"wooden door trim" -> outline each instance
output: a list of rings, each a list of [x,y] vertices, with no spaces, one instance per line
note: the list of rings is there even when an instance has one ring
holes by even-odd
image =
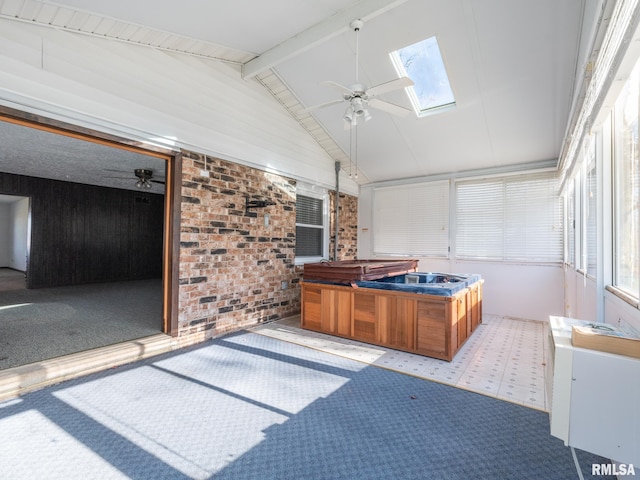
[[[39,115],[0,105],[0,120],[14,124],[49,132],[158,158],[167,161],[165,191],[163,265],[162,283],[163,287],[163,332],[172,336],[178,336],[179,292],[179,248],[182,157],[181,152],[160,147],[71,124]]]

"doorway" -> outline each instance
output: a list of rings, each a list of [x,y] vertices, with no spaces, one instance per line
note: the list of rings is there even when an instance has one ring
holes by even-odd
[[[0,268],[12,270],[16,273],[6,272],[0,281],[0,290],[7,288],[13,288],[17,286],[15,280],[22,277],[23,283],[27,272],[29,228],[29,207],[30,201],[28,197],[9,195],[0,195]],[[11,284],[8,283],[11,278]]]
[[[178,251],[174,211],[174,182],[179,165],[179,153],[133,146],[129,141],[40,118],[34,121],[29,114],[0,107],[0,135],[7,153],[0,161],[0,204],[0,220],[13,218],[10,247],[1,248],[3,240],[0,236],[0,267],[26,275],[25,289],[0,292],[0,369],[38,361],[159,333],[177,335],[177,284],[175,259]],[[138,186],[137,170],[143,170],[149,185]],[[21,356],[16,353],[30,350],[30,354]],[[12,236],[23,238],[17,245]]]

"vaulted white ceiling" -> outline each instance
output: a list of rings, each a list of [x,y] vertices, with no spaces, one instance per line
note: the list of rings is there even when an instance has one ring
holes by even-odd
[[[365,22],[360,34],[360,56],[359,81],[371,86],[397,78],[388,53],[431,36],[437,36],[457,104],[453,110],[421,118],[412,114],[403,118],[370,108],[373,118],[357,128],[357,159],[361,183],[375,182],[473,170],[527,167],[557,163],[573,107],[578,103],[586,66],[593,52],[595,30],[605,2],[601,0],[347,0],[217,0],[135,0],[62,0],[56,1],[0,0],[0,15],[164,49],[217,58],[242,64],[245,77],[272,69],[304,107],[339,99],[341,94],[319,83],[328,79],[347,86],[355,81],[355,33],[349,29],[349,21],[361,17]],[[311,112],[332,140],[355,162],[354,131],[344,129],[342,118],[346,105],[342,103]],[[382,95],[383,99],[410,109],[407,94],[401,90]],[[308,114],[298,110],[291,113],[301,118]]]

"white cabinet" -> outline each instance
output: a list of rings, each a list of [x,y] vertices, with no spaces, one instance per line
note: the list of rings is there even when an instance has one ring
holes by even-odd
[[[562,317],[550,317],[549,346],[546,369],[546,385],[550,419],[551,435],[561,439],[566,445],[590,452],[618,462],[640,466],[640,359],[571,346],[571,326],[591,323]]]

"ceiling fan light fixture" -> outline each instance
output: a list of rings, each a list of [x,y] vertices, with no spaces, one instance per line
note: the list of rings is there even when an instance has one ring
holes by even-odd
[[[153,171],[149,169],[134,169],[134,173],[138,180],[136,183],[137,188],[141,188],[152,189],[152,182],[151,180],[153,176]]]
[[[351,105],[347,107],[347,108],[344,115],[344,119],[346,122],[353,123],[356,117],[354,114],[354,110],[352,106]]]
[[[348,102],[348,106],[343,116],[346,129],[357,126],[358,120],[363,118],[365,122],[373,118],[368,111],[368,106],[377,109],[399,116],[405,116],[412,110],[378,99],[378,95],[408,87],[415,84],[410,78],[405,76],[368,88],[366,84],[359,81],[359,32],[364,22],[360,19],[355,19],[349,25],[356,35],[355,62],[355,82],[348,87],[333,81],[326,81],[322,83],[341,92],[341,100],[336,100],[303,109],[306,112],[343,102]]]
[[[358,97],[357,97],[352,100],[351,105],[352,109],[356,116],[363,116],[365,111],[365,110],[362,99]]]

